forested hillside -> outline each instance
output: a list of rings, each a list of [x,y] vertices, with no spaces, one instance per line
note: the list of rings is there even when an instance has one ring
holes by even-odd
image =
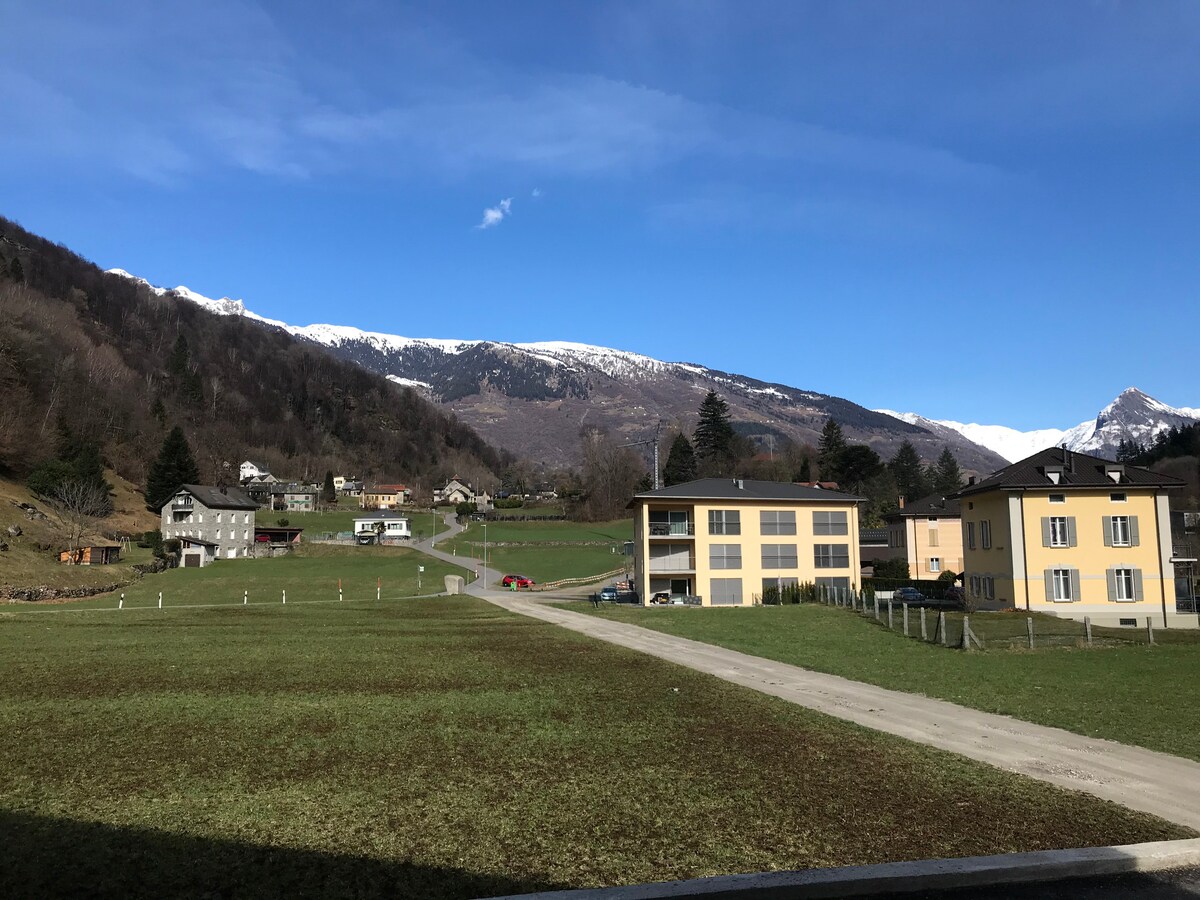
[[[411,391],[275,329],[238,317],[220,317],[168,295],[161,297],[129,279],[107,274],[74,253],[0,219],[0,475],[20,479],[56,453],[64,433],[98,444],[108,466],[135,483],[144,485],[147,468],[173,424],[184,428],[206,481],[236,477],[236,465],[247,456],[266,463],[282,475],[317,480],[328,469],[374,478],[432,481],[456,473],[475,478],[499,471],[505,461],[472,430]]]
[[[1183,479],[1186,484],[1184,491],[1172,501],[1173,507],[1187,509],[1200,509],[1200,423],[1183,427],[1174,427],[1159,433],[1154,442],[1147,446],[1123,442],[1118,454],[1119,459]]]

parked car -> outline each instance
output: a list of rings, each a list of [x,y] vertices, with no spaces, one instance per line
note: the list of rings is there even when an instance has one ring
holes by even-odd
[[[606,586],[599,591],[599,599],[603,601],[616,602],[619,598],[619,592],[615,586]]]
[[[657,592],[652,595],[651,602],[653,604],[669,604],[671,601],[671,596],[669,592]]]
[[[965,591],[963,587],[958,585],[953,585],[946,590],[944,600],[949,607],[956,609],[962,609],[965,607],[966,597]]]
[[[892,598],[894,603],[919,603],[926,600],[925,595],[917,589],[912,587],[902,587],[895,590]]]
[[[534,580],[523,575],[511,574],[507,574],[500,580],[503,587],[509,588],[515,583],[518,589],[523,589],[531,586],[535,584]]]

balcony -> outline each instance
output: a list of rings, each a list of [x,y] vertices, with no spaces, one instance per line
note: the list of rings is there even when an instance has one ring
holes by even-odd
[[[649,522],[649,536],[652,538],[695,537],[695,522],[690,521],[686,522]]]
[[[172,502],[172,510],[182,510],[191,511],[193,508],[193,499],[189,497],[187,498],[177,499]]]
[[[649,562],[648,573],[653,574],[690,573],[695,571],[695,557],[690,555],[686,557],[678,556],[651,558]]]

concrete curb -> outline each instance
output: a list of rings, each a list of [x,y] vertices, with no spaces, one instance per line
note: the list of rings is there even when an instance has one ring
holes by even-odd
[[[925,860],[874,865],[733,875],[609,888],[554,891],[509,896],[497,900],[660,900],[695,897],[716,900],[799,900],[803,898],[840,898],[1059,880],[1071,878],[1146,872],[1200,865],[1200,839],[1104,847],[1045,851],[952,859]]]

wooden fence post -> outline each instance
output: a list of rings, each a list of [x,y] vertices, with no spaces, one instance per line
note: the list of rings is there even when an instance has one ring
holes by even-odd
[[[1151,616],[1147,616],[1146,622],[1147,626],[1148,641],[1149,645],[1155,645],[1153,619]]]
[[[1026,622],[1027,626],[1028,646],[1030,650],[1034,649],[1035,644],[1034,631],[1034,623],[1032,617],[1027,617]]]
[[[945,611],[939,612],[937,629],[940,636],[940,642],[941,646],[946,647],[948,646]]]
[[[875,595],[873,599],[874,605],[874,617],[877,622],[880,621],[881,616],[880,611],[880,604],[878,595]]]
[[[909,637],[909,603],[902,603],[903,625],[903,630],[904,636]]]
[[[920,607],[920,628],[922,641],[928,641],[926,611],[925,607]]]
[[[887,621],[889,630],[894,629],[893,616],[893,600],[889,599],[887,602]]]
[[[1087,646],[1091,646],[1093,641],[1092,634],[1092,626],[1090,616],[1085,616],[1084,621]]]
[[[965,615],[964,614],[962,624],[963,628],[961,646],[962,649],[969,652],[971,650],[969,620],[969,616]]]

